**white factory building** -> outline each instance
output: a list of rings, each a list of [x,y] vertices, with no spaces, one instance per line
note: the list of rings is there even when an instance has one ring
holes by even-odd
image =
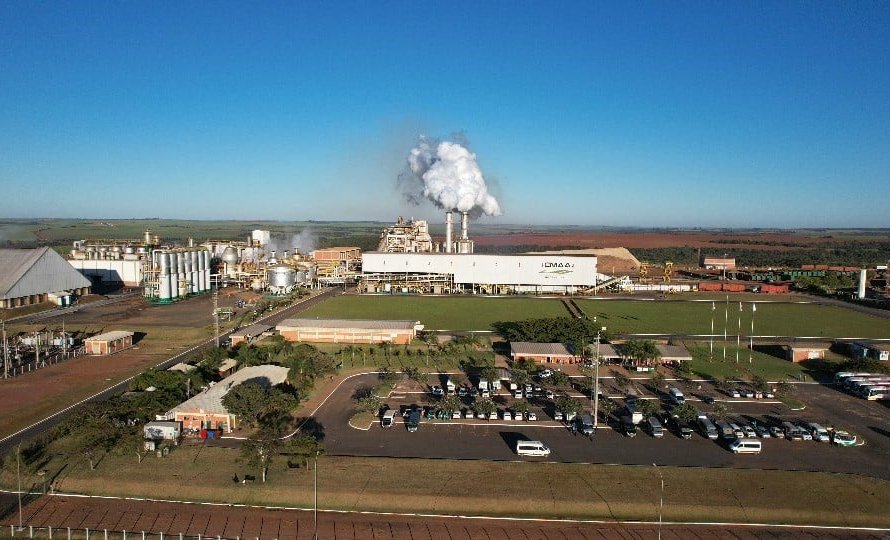
[[[441,294],[461,292],[488,294],[534,293],[563,294],[574,294],[594,287],[597,283],[597,258],[593,256],[541,255],[508,255],[461,253],[400,253],[368,252],[362,254],[362,286],[365,292],[377,293],[402,292]]]

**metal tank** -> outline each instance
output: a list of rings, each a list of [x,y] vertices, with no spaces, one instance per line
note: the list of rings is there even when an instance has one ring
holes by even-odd
[[[211,254],[208,250],[201,253],[203,253],[205,261],[204,271],[205,275],[205,290],[211,290]]]
[[[296,282],[296,271],[290,267],[284,266],[276,266],[271,268],[268,275],[269,282],[269,286],[275,288],[292,288]]]

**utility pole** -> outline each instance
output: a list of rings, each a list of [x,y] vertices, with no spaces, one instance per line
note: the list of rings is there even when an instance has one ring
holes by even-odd
[[[728,303],[729,295],[726,295],[725,312],[724,330],[723,351],[723,361],[726,362],[726,350],[728,335],[727,336],[728,318]]]
[[[317,449],[315,453],[314,466],[314,529],[313,540],[318,540],[318,524],[317,520],[318,504],[318,490],[317,492],[318,482],[317,474],[318,468],[318,455],[319,453]]]
[[[598,429],[598,413],[599,391],[599,374],[600,352],[601,332],[606,330],[606,327],[598,327],[596,337],[596,349],[594,362],[595,364],[595,386],[593,394],[594,404],[594,429]],[[596,319],[594,316],[594,322],[596,325]]]
[[[218,349],[220,345],[219,339],[220,333],[219,315],[218,305],[218,288],[214,289],[212,297],[213,301],[213,310],[215,329],[215,345]]]
[[[22,496],[21,477],[20,466],[21,442],[17,447],[16,455],[17,461],[17,470],[18,488],[17,493],[18,497],[19,531],[23,530],[22,505]]]
[[[659,518],[658,539],[661,540],[662,520],[663,509],[664,487],[664,480],[662,474],[655,463],[653,463],[653,466],[658,473],[660,478],[661,484],[660,498],[659,509]]]
[[[2,328],[2,341],[3,351],[4,373],[4,379],[9,379],[9,362],[7,344],[7,339],[4,320],[0,320],[0,328]]]

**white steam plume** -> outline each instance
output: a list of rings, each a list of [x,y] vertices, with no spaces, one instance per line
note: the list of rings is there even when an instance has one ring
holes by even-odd
[[[263,247],[267,256],[271,256],[271,251],[274,250],[277,257],[282,257],[285,250],[293,254],[294,248],[298,249],[302,255],[307,255],[312,251],[316,249],[317,241],[316,235],[309,229],[303,229],[300,233],[289,235],[273,235],[270,240],[270,243]]]
[[[485,179],[476,161],[476,155],[460,144],[455,142],[432,140],[421,136],[417,146],[410,151],[408,158],[409,171],[400,176],[399,183],[407,200],[417,205],[425,198],[443,210],[456,210],[477,215],[483,214],[491,216],[502,216],[502,211],[496,198],[489,194]]]

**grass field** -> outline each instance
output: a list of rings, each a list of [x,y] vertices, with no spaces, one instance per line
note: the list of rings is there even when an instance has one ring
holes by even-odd
[[[549,298],[485,298],[394,296],[340,296],[305,311],[304,317],[370,319],[418,319],[431,330],[491,330],[491,324],[496,321],[569,316],[559,299]],[[890,320],[832,306],[822,305],[757,302],[754,333],[760,336],[837,337],[890,338]],[[710,334],[711,302],[598,300],[585,299],[576,301],[589,317],[596,316],[601,323],[616,333],[651,333]],[[722,335],[726,311],[726,304],[717,303],[714,313],[714,332]],[[728,334],[738,333],[738,302],[730,301]],[[752,311],[748,302],[743,307],[741,330],[743,336],[750,334]]]
[[[843,337],[890,338],[890,320],[837,307],[812,304],[799,304],[758,302],[754,322],[754,335],[838,338]],[[710,302],[590,300],[576,301],[589,317],[596,316],[601,323],[613,331],[621,333],[655,333],[710,334],[712,311]],[[739,331],[739,302],[730,300],[728,307],[728,334],[733,335]],[[722,335],[726,319],[726,303],[717,302],[714,312],[714,333]],[[744,303],[741,321],[741,332],[743,336],[750,335],[752,313],[750,303]]]
[[[767,354],[754,350],[749,363],[749,350],[743,347],[739,349],[733,344],[726,347],[726,360],[723,359],[723,341],[715,340],[713,358],[708,343],[685,343],[693,359],[689,365],[693,374],[697,376],[715,379],[734,379],[751,380],[753,376],[758,375],[769,381],[792,380],[812,380],[803,365],[795,363]],[[740,361],[736,362],[736,352]]]
[[[660,479],[653,467],[574,464],[324,457],[318,461],[318,502],[321,509],[555,518],[650,520],[657,518]],[[796,523],[853,526],[890,526],[890,482],[865,477],[818,473],[721,469],[658,468],[664,476],[664,520]],[[248,472],[237,460],[237,450],[206,446],[184,446],[162,459],[151,456],[138,466],[133,453],[108,454],[92,472],[81,457],[73,458],[57,479],[59,491],[117,496],[150,496],[163,499],[215,501],[234,504],[285,505],[312,508],[313,475],[305,469],[287,469],[282,458],[272,467],[267,484],[233,484],[232,475]],[[49,478],[65,464],[56,456],[47,466]],[[5,487],[10,487],[16,479],[7,468],[0,476]],[[36,488],[42,486],[43,478],[31,477]]]
[[[568,312],[559,300],[538,298],[486,298],[395,296],[351,296],[333,298],[308,310],[301,316],[308,318],[388,319],[419,320],[430,330],[491,330],[491,323],[498,321],[567,316]]]

